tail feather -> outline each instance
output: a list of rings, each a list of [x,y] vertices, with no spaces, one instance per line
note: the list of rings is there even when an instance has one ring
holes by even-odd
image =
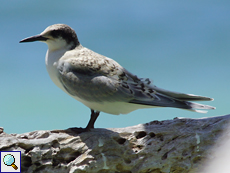
[[[214,109],[216,108],[208,105],[205,105],[197,103],[186,101],[185,100],[187,99],[178,99],[178,97],[174,98],[170,96],[164,95],[160,93],[156,93],[154,99],[151,101],[141,100],[137,100],[135,99],[129,102],[131,103],[144,105],[162,107],[172,107],[177,108],[184,109],[196,112],[202,113],[206,113],[208,111],[204,111],[198,109]],[[201,98],[203,98],[202,95]],[[200,96],[195,96],[198,97]],[[190,99],[190,96],[189,97]]]
[[[138,85],[131,85],[134,87],[134,91],[141,89],[141,91],[136,93],[135,94],[136,94],[133,100],[130,101],[130,103],[137,104],[145,106],[162,107],[171,107],[189,110],[192,111],[201,113],[205,113],[208,111],[203,111],[198,109],[215,109],[215,107],[210,106],[192,102],[189,101],[210,101],[215,100],[212,98],[190,94],[186,94],[177,92],[170,91],[163,89],[157,87],[157,86],[153,85],[151,81],[147,78],[143,78],[137,79],[137,77],[128,72],[127,73],[128,75],[132,77],[133,81],[135,81],[140,84]],[[146,97],[146,95],[151,96],[153,97]],[[153,92],[147,92],[145,91],[155,91]],[[137,93],[141,93],[140,97]],[[144,94],[142,96],[142,93],[146,93]]]
[[[187,101],[212,101],[215,99],[203,96],[200,96],[191,94],[187,94],[176,92],[166,90],[159,88],[155,86],[151,86],[155,91],[164,95],[180,100]]]

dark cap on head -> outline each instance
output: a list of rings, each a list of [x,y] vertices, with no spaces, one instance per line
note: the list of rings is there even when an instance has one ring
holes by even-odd
[[[67,25],[63,24],[55,24],[48,27],[39,35],[34,36],[30,37],[27,38],[20,41],[20,43],[26,42],[41,41],[46,41],[52,38],[61,38],[65,40],[67,44],[71,45],[70,50],[73,49],[79,45],[80,45],[80,43],[77,36],[75,32],[72,28]]]
[[[75,47],[80,44],[77,36],[75,32],[72,28],[67,25],[63,24],[56,24],[49,27],[54,29],[50,31],[50,35],[54,38],[56,38],[60,37],[66,40],[67,44],[72,44],[70,43],[74,44]]]

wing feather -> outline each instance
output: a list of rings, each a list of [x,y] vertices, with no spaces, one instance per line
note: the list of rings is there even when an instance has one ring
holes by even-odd
[[[121,68],[117,64],[113,65],[114,62],[109,59],[104,59],[104,61],[101,60],[97,62],[92,63],[89,58],[87,62],[84,58],[84,62],[80,59],[74,58],[76,59],[68,59],[68,61],[64,61],[60,63],[58,67],[59,71],[59,78],[62,84],[67,91],[72,95],[88,101],[97,102],[103,102],[108,101],[113,102],[120,101],[127,102],[132,99],[133,95],[132,91],[128,88],[123,87],[125,86],[119,78],[119,74],[123,73]]]
[[[188,102],[189,101],[213,100],[211,98],[189,94],[185,94],[176,92],[169,91],[159,88],[152,84],[148,78],[139,78],[128,71],[118,64],[118,63],[111,59],[98,54],[93,54],[97,57],[92,58],[92,56],[81,56],[78,58],[63,58],[63,60],[59,62],[58,68],[59,72],[59,78],[62,84],[67,91],[72,95],[80,98],[87,101],[92,102],[124,102],[132,104],[152,106],[169,107],[173,107],[192,110],[197,109],[214,109],[214,107]]]

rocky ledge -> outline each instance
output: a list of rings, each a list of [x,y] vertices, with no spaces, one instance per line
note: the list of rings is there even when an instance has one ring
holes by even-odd
[[[102,129],[96,129],[86,132],[78,134],[70,129],[64,130],[42,131],[37,131],[21,134],[7,134],[3,132],[3,128],[0,128],[0,151],[21,151],[22,157],[21,162],[22,172],[29,173],[68,173],[66,172],[75,173],[142,173],[193,173],[202,172],[200,168],[204,165],[204,161],[208,159],[213,159],[212,151],[216,143],[224,138],[223,132],[228,130],[230,115],[216,117],[199,119],[192,119],[176,118],[172,120],[158,121],[153,121],[149,123],[124,128]]]

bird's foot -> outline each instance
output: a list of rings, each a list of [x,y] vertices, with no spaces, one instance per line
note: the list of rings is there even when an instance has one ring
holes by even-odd
[[[74,132],[75,133],[79,133],[88,132],[92,129],[86,128],[81,128],[74,127],[66,129],[68,131]]]
[[[84,132],[88,132],[92,129],[85,128],[71,127],[73,128],[69,128],[64,130],[53,130],[50,132],[55,133],[64,133],[79,134]]]

